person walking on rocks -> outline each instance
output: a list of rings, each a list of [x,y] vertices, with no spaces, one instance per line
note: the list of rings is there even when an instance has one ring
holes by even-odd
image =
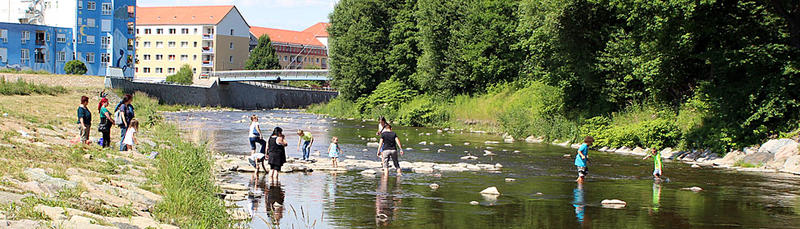
[[[659,181],[661,180],[662,172],[662,162],[661,155],[659,151],[658,152],[654,146],[649,153],[642,159],[645,160],[651,157],[654,159],[654,167],[653,174],[655,181]]]
[[[126,149],[125,145],[123,141],[126,135],[126,132],[130,125],[131,120],[135,117],[134,109],[131,104],[133,100],[133,96],[130,94],[126,94],[123,98],[121,102],[116,106],[115,111],[115,121],[119,126],[121,130],[120,148],[118,149],[121,151],[125,151]]]
[[[79,133],[81,144],[90,144],[89,140],[92,117],[90,110],[87,107],[89,99],[87,96],[82,96],[80,104],[77,110],[77,115],[78,119],[77,124],[79,124]]]
[[[257,178],[259,171],[260,173],[259,162],[264,171],[270,171],[264,167],[264,163],[263,163],[266,152],[267,142],[262,138],[262,133],[260,129],[260,124],[256,115],[253,115],[250,117],[251,121],[249,129],[249,140],[251,147],[251,155],[248,160],[251,165],[255,167],[255,175]],[[256,143],[261,144],[261,150],[256,154]]]
[[[278,127],[275,127],[268,141],[268,147],[267,151],[269,152],[268,163],[270,166],[269,176],[272,181],[278,181],[278,174],[280,171],[282,166],[286,161],[285,147],[289,144],[285,141],[285,137],[282,132],[282,128]]]
[[[332,137],[330,146],[329,147],[328,152],[332,162],[332,165],[335,169],[338,165],[338,160],[341,150],[338,143],[338,138],[336,137]]]
[[[404,153],[400,140],[397,136],[392,130],[391,125],[387,124],[384,126],[385,132],[381,133],[377,156],[381,158],[384,176],[388,176],[389,171],[388,169],[390,159],[397,171],[397,176],[402,176],[401,169],[399,163],[399,156],[402,156]]]
[[[299,137],[298,143],[298,147],[299,149],[302,141],[302,160],[307,161],[308,159],[309,161],[311,148],[314,142],[314,139],[311,133],[307,133],[302,130],[298,130],[297,133]]]
[[[110,147],[110,134],[111,128],[114,122],[111,114],[107,107],[109,103],[108,99],[104,97],[100,101],[98,110],[100,115],[100,123],[98,129],[98,131],[102,133],[102,147],[105,148]]]
[[[577,167],[578,175],[576,182],[583,183],[585,177],[588,173],[588,151],[589,147],[593,144],[594,140],[592,136],[588,136],[584,138],[584,143],[579,147],[574,164]]]

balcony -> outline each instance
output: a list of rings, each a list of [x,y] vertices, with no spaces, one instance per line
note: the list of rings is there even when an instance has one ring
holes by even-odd
[[[211,47],[202,47],[202,53],[210,54],[213,53],[213,48]]]
[[[213,40],[213,34],[203,34],[203,39],[206,40]]]
[[[202,63],[202,67],[213,67],[213,61],[205,60]]]

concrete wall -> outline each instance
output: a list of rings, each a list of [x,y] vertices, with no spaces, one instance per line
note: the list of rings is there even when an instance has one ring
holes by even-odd
[[[130,81],[125,79],[113,78],[107,78],[112,88],[121,89],[128,94],[137,91],[146,93],[157,98],[162,102],[168,104],[182,104],[204,106],[220,106],[241,109],[301,108],[313,104],[326,102],[337,96],[339,92],[276,89],[266,88],[243,83],[216,83],[209,87],[172,85],[168,84],[156,84]]]

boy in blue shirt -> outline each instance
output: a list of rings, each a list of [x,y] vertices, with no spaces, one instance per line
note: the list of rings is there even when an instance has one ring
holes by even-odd
[[[588,136],[584,139],[584,143],[580,146],[577,152],[576,158],[574,163],[577,168],[578,173],[578,177],[576,182],[583,183],[585,177],[588,173],[587,163],[588,161],[588,151],[589,147],[593,144],[594,140],[592,136]]]

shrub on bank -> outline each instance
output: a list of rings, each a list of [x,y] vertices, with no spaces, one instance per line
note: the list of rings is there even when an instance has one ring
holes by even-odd
[[[403,105],[397,113],[398,116],[396,120],[402,125],[415,126],[438,126],[444,124],[450,119],[444,103],[440,102],[435,102],[432,96],[418,96],[409,102]]]
[[[360,98],[356,101],[358,108],[362,114],[372,113],[374,109],[389,111],[394,111],[399,109],[402,105],[418,95],[417,91],[409,88],[401,82],[393,80],[387,80],[378,85],[375,91],[369,95]]]
[[[86,65],[82,62],[78,60],[71,60],[66,63],[64,67],[66,74],[78,75],[82,75],[86,73],[87,69]]]
[[[184,64],[176,74],[171,75],[167,76],[166,80],[167,82],[171,82],[183,85],[191,85],[193,82],[193,76],[194,74],[191,67],[187,64]]]
[[[5,95],[24,95],[37,94],[50,95],[54,96],[68,92],[66,88],[62,86],[50,86],[24,81],[21,77],[15,82],[8,81],[4,78],[0,78],[0,94]]]

